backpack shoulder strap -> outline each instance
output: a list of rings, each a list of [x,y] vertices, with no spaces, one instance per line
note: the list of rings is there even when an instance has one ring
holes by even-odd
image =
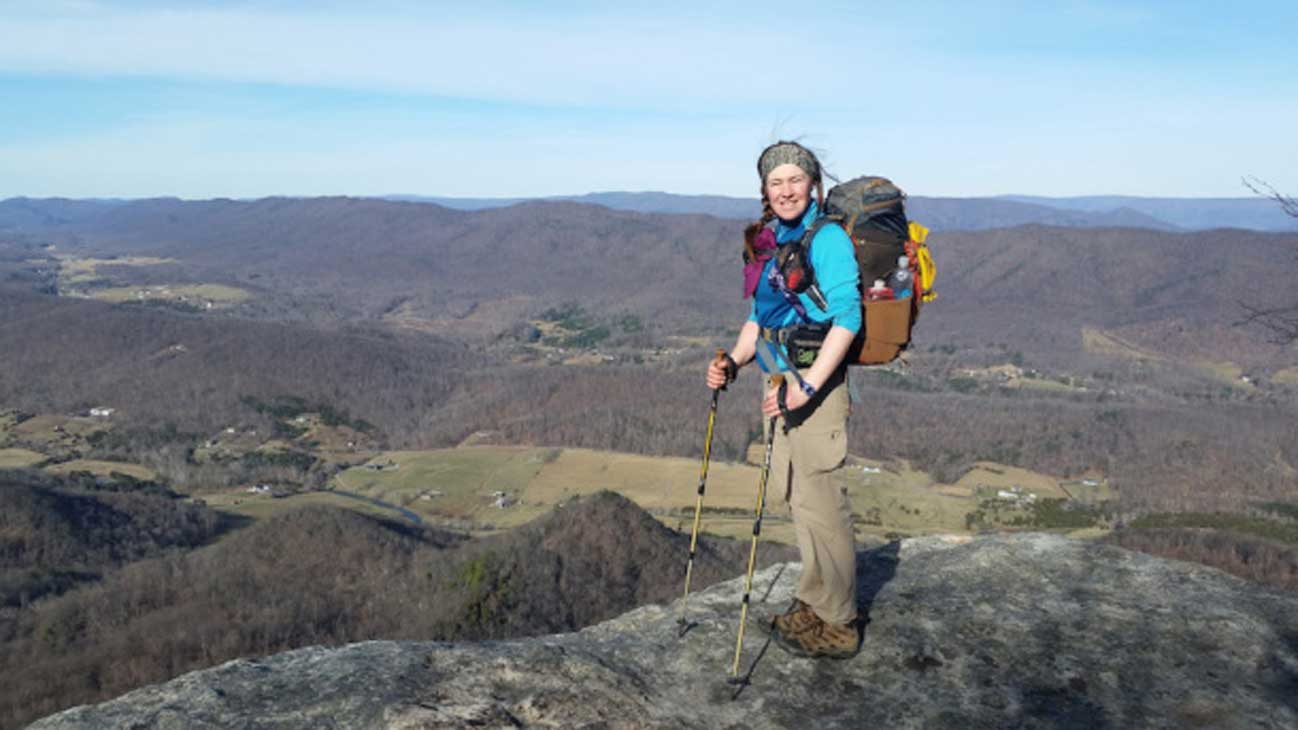
[[[822,216],[814,222],[804,232],[801,242],[803,249],[809,253],[812,242],[819,231],[827,224],[837,224],[841,225],[837,219],[826,216]]]
[[[800,241],[800,245],[807,262],[810,267],[811,245],[818,232],[825,226],[829,224],[841,225],[837,219],[829,216],[822,216],[811,224],[806,230]],[[814,268],[812,268],[812,281],[806,292],[815,305],[823,311],[828,311],[828,303],[816,280]]]

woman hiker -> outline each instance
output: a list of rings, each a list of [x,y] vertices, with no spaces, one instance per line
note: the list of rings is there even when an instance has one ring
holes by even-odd
[[[858,268],[851,240],[838,224],[819,228],[810,247],[810,260],[820,298],[785,290],[775,265],[777,247],[801,240],[806,230],[823,214],[824,190],[821,165],[814,154],[798,143],[782,141],[765,148],[757,160],[764,216],[746,230],[745,296],[753,296],[752,310],[727,357],[708,366],[707,387],[717,389],[733,378],[739,368],[756,359],[764,374],[786,373],[783,409],[778,391],[765,386],[761,409],[767,429],[776,417],[769,481],[773,494],[782,491],[791,509],[803,570],[791,609],[772,620],[773,638],[788,651],[802,656],[844,658],[857,654],[861,639],[856,605],[855,552],[849,504],[829,475],[846,457],[846,425],[849,409],[844,358],[862,323]],[[812,362],[794,364],[787,348],[781,344],[781,331],[807,323],[822,323],[829,328]]]

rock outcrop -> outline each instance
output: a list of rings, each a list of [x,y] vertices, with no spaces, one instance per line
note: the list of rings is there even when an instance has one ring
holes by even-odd
[[[742,577],[693,595],[688,606],[693,628],[678,637],[678,605],[649,605],[576,633],[510,641],[456,644],[369,642],[334,648],[315,647],[198,671],[99,705],[72,709],[33,724],[39,730],[85,728],[441,728],[445,727],[772,728],[1298,728],[1298,596],[1270,591],[1206,568],[1044,534],[1017,534],[968,539],[919,538],[861,553],[859,599],[869,618],[861,653],[853,659],[835,662],[793,658],[767,640],[763,617],[786,607],[796,586],[798,565],[776,565],[756,575],[743,661],[748,685],[727,684],[735,642]]]

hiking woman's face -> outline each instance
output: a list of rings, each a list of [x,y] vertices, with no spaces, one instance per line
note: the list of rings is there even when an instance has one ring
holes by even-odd
[[[765,189],[768,200],[777,217],[787,221],[799,220],[808,207],[812,182],[809,175],[796,165],[786,163],[778,166],[769,173],[765,182]]]

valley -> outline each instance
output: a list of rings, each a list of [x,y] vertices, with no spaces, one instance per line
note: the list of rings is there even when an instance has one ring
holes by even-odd
[[[227,487],[195,485],[183,491],[209,507],[243,517],[262,519],[310,505],[323,504],[481,536],[508,530],[542,516],[568,500],[609,490],[621,493],[671,529],[690,531],[700,464],[693,458],[640,455],[578,448],[476,445],[492,436],[490,432],[475,433],[456,448],[415,451],[380,451],[365,434],[343,424],[327,425],[316,413],[286,416],[286,424],[300,429],[296,435],[258,436],[255,429],[226,428],[204,440],[190,455],[196,464],[310,457],[335,475],[314,488],[295,481],[258,482]],[[883,462],[851,456],[834,478],[849,500],[859,538],[870,544],[906,536],[936,533],[963,534],[988,529],[1041,526],[1033,511],[1038,500],[1052,500],[1089,510],[1103,506],[1114,496],[1102,476],[1066,480],[1010,466],[981,461],[952,484],[942,484],[904,461]],[[159,479],[153,469],[134,463],[69,457],[111,426],[82,419],[38,416],[15,422],[17,413],[5,412],[7,426],[0,427],[0,444],[45,445],[48,453],[12,446],[0,449],[6,468],[41,468],[57,476],[82,472],[104,480],[127,478],[143,482]],[[749,462],[712,461],[708,477],[700,530],[719,537],[741,538],[750,531],[760,470],[761,444],[749,446]],[[764,537],[791,545],[795,543],[782,495],[769,494]]]
[[[357,199],[270,199],[258,201],[136,201],[0,234],[0,536],[10,557],[0,568],[0,659],[32,667],[10,706],[0,693],[0,717],[29,717],[235,657],[324,642],[398,637],[487,638],[567,630],[642,603],[676,596],[695,505],[707,397],[701,365],[731,342],[748,304],[738,297],[733,251],[739,221],[611,210],[571,202],[531,203],[478,212]],[[1239,291],[1282,297],[1298,271],[1292,234],[1028,226],[935,233],[940,299],[924,308],[911,350],[889,366],[851,370],[847,461],[832,477],[847,499],[858,546],[866,548],[913,536],[1045,531],[1208,564],[1281,590],[1298,586],[1298,385],[1296,348],[1239,325]],[[762,452],[758,375],[747,369],[721,397],[702,517],[702,571],[709,581],[732,577],[747,555]],[[797,556],[783,495],[768,494],[758,560],[772,562]],[[615,588],[576,595],[567,581]],[[1221,286],[1201,287],[1209,270]]]

